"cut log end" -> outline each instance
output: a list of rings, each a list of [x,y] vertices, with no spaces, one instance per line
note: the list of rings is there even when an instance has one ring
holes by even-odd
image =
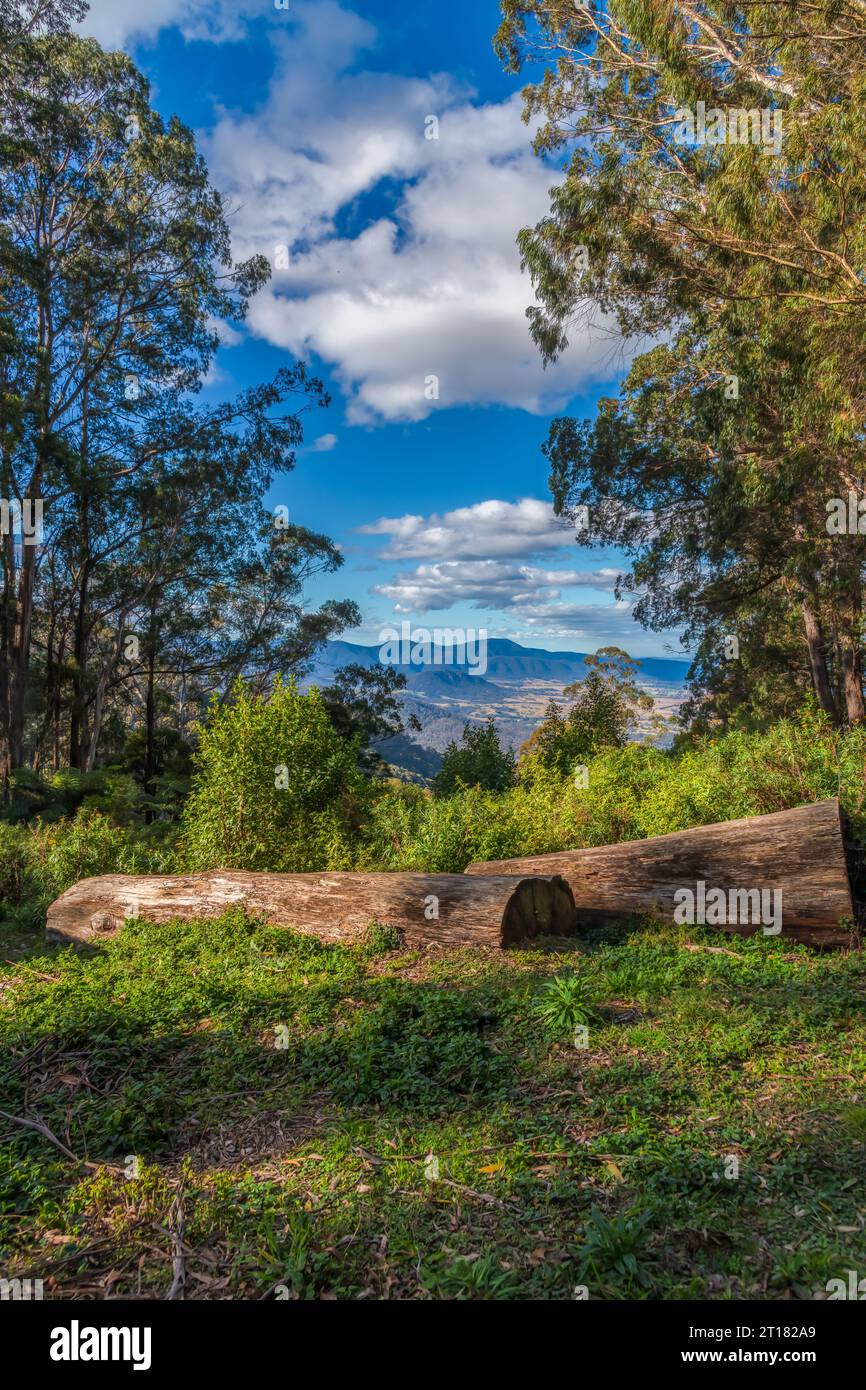
[[[526,939],[541,936],[567,936],[574,933],[576,923],[574,899],[570,888],[565,880],[556,874],[545,878],[528,877],[519,881],[515,890],[507,903],[501,927],[500,945],[505,947]]]

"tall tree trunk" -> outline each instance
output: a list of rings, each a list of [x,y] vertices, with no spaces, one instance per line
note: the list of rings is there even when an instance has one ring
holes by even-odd
[[[840,683],[846,721],[850,724],[856,724],[866,719],[866,705],[864,701],[862,648],[863,628],[862,595],[862,584],[860,572],[860,557],[858,553],[840,573],[843,583],[842,591],[844,596],[840,626]]]
[[[22,556],[18,581],[18,589],[15,612],[14,648],[12,656],[9,704],[9,763],[12,771],[24,765],[24,734],[25,712],[29,673],[36,567],[36,546],[24,544],[22,535]],[[31,501],[39,500],[37,487],[29,491]]]
[[[49,453],[52,429],[53,331],[51,296],[52,292],[47,209],[43,206],[39,211],[39,227],[36,240],[36,252],[46,271],[44,284],[40,288],[37,335],[38,363],[34,387],[34,414],[39,423],[31,475],[19,498],[22,506],[28,501],[34,510],[43,500],[43,485]],[[39,544],[29,543],[22,526],[20,567],[17,579],[13,645],[10,663],[8,728],[8,762],[12,771],[24,765],[24,729],[29,676],[34,605]]]
[[[849,636],[845,641],[842,652],[843,664],[843,692],[845,703],[846,720],[850,724],[855,724],[866,720],[866,702],[864,702],[862,660],[858,643]]]
[[[79,537],[81,564],[73,648],[73,670],[69,758],[70,767],[82,770],[86,756],[87,738],[85,724],[87,707],[86,688],[89,627],[88,622],[88,604],[92,561],[90,541],[89,497],[83,488],[78,507]],[[81,449],[82,477],[88,456],[89,438],[89,389],[85,384],[82,394]]]
[[[61,638],[57,656],[58,678],[55,684],[53,701],[52,730],[53,749],[52,754],[52,764],[54,773],[59,771],[61,766],[61,724],[63,708],[63,701],[60,674],[64,659],[66,638],[64,634]]]
[[[148,652],[148,663],[145,708],[145,745],[143,779],[143,788],[146,797],[151,797],[155,791],[156,757],[155,737],[156,731],[156,703],[155,680],[156,638],[154,627],[154,614],[152,608]],[[145,808],[145,822],[149,824],[154,820],[153,808],[148,804]]]
[[[841,723],[840,711],[831,687],[826,656],[826,643],[822,624],[811,597],[807,595],[802,602],[802,610],[813,685],[820,706],[833,720],[837,724]]]
[[[14,626],[16,579],[16,562],[14,540],[11,531],[0,539],[2,550],[3,575],[2,610],[0,614],[0,776],[3,804],[8,804],[10,797],[11,752],[10,747],[10,700],[11,662],[14,639]],[[8,452],[4,451],[2,481],[3,497],[10,501],[12,490],[12,472]]]
[[[94,770],[110,686],[118,666],[124,644],[124,630],[130,611],[125,608],[119,615],[117,629],[110,653],[106,660],[99,677],[91,704],[90,727],[85,754],[82,763],[82,770],[88,772]]]
[[[73,667],[69,743],[69,766],[77,770],[82,768],[85,746],[84,722],[86,711],[85,685],[87,657],[87,623],[90,570],[90,561],[87,555],[82,566],[73,639],[72,661]]]

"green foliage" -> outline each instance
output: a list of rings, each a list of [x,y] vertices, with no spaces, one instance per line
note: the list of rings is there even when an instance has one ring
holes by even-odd
[[[507,857],[567,847],[575,838],[575,828],[581,817],[581,799],[571,784],[551,774],[517,785],[502,793],[487,792],[476,786],[463,788],[448,797],[433,797],[416,787],[384,788],[371,803],[371,811],[362,828],[355,854],[356,868],[424,872],[461,872],[472,860]]]
[[[598,1017],[595,986],[586,976],[569,971],[555,976],[545,982],[534,1005],[535,1012],[549,1034],[556,1038],[562,1038],[570,1034],[580,1025],[586,1025]]]
[[[842,734],[827,719],[808,708],[799,718],[780,721],[766,732],[735,730],[719,738],[701,738],[673,753],[631,745],[600,758],[592,765],[587,803],[589,816],[583,831],[587,845],[618,839],[641,838],[738,817],[764,814],[838,795],[852,820],[854,832],[866,840],[866,728],[856,727]]]
[[[69,827],[58,827],[39,842],[44,859],[46,885],[55,897],[82,878],[110,873],[144,874],[165,872],[170,861],[171,849],[160,847],[157,841],[150,845],[132,830],[114,825],[104,815],[88,810],[81,810]]]
[[[123,766],[132,775],[141,791],[141,801],[147,813],[153,816],[178,818],[189,790],[192,770],[191,745],[170,723],[158,723],[154,730],[153,747],[149,750],[146,730],[141,727],[132,730],[124,740],[122,755]]]
[[[573,519],[589,506],[588,545],[620,547],[632,565],[621,586],[637,594],[632,616],[655,631],[680,629],[692,654],[693,714],[716,724],[790,716],[808,687],[837,723],[863,723],[864,535],[829,532],[827,503],[863,489],[862,384],[866,371],[863,266],[866,231],[863,93],[866,28],[862,5],[804,5],[661,4],[656,0],[608,0],[603,4],[563,4],[556,0],[501,0],[503,19],[494,44],[512,72],[526,66],[525,109],[539,155],[566,159],[546,215],[517,238],[536,293],[527,315],[536,343],[548,361],[565,349],[571,327],[599,310],[612,317],[625,337],[655,342],[634,360],[618,401],[602,400],[594,419],[555,419],[545,446],[556,513]],[[729,124],[721,139],[694,138],[697,102],[734,116],[751,110],[767,123],[760,143]]]
[[[448,796],[461,786],[476,787],[497,792],[503,791],[514,783],[516,760],[511,748],[503,748],[493,719],[489,719],[483,726],[474,726],[467,722],[464,727],[460,744],[451,742],[445,751],[441,768],[431,783],[436,796]]]
[[[370,669],[354,662],[338,670],[332,685],[323,689],[322,697],[332,723],[342,737],[356,740],[359,751],[359,766],[366,771],[382,771],[386,760],[370,745],[375,741],[398,737],[404,733],[407,726],[417,732],[421,726],[416,716],[410,715],[404,725],[398,693],[406,687],[406,676],[392,667],[375,667]]]
[[[480,1026],[493,1017],[478,1003],[456,991],[446,991],[432,987],[417,990],[397,981],[388,981],[373,1005],[356,1012],[348,1028],[321,1038],[298,1053],[298,1064],[303,1073],[330,1087],[346,1104],[381,1104],[434,1113],[447,1109],[459,1096],[493,1094],[509,1089],[509,1080],[501,1059],[480,1034]]]
[[[176,814],[186,778],[185,735],[214,692],[223,697],[240,672],[265,689],[276,672],[303,669],[321,643],[361,617],[355,603],[330,598],[312,613],[304,608],[303,591],[309,574],[333,573],[344,561],[337,545],[297,523],[280,525],[262,502],[274,478],[292,469],[306,405],[328,405],[324,384],[301,363],[285,362],[269,382],[248,384],[233,400],[203,401],[199,394],[220,343],[219,322],[239,324],[271,272],[264,254],[235,262],[224,200],[211,183],[193,134],[176,116],[165,121],[151,104],[148,81],[125,53],[104,50],[58,21],[85,8],[76,0],[32,4],[31,23],[23,24],[14,0],[0,0],[0,33],[18,29],[15,42],[0,42],[0,349],[4,366],[0,404],[4,497],[44,499],[46,523],[37,564],[25,563],[21,547],[9,547],[0,577],[2,611],[33,615],[0,631],[0,764],[6,770],[67,760],[82,770],[123,761],[141,780],[146,819]],[[24,813],[40,789],[22,787]]]
[[[0,918],[34,930],[44,928],[45,910],[54,899],[80,879],[107,873],[145,874],[170,872],[173,865],[171,841],[143,834],[140,828],[113,824],[107,816],[88,808],[81,808],[72,819],[51,824],[28,827],[0,822]]]
[[[308,871],[342,864],[348,853],[349,834],[364,798],[366,784],[357,769],[358,740],[343,740],[332,726],[320,692],[301,693],[292,679],[285,683],[278,679],[269,698],[255,695],[239,681],[228,704],[213,704],[209,720],[201,728],[192,789],[183,814],[183,859],[192,869],[219,867],[266,871]]]
[[[371,957],[383,956],[400,949],[403,944],[403,933],[396,927],[391,924],[378,922],[374,920],[369,923],[363,935],[362,946],[365,954]]]
[[[627,1297],[651,1285],[653,1260],[647,1249],[649,1213],[623,1213],[608,1217],[595,1206],[590,1212],[581,1253],[584,1277],[601,1285],[600,1292],[613,1292],[614,1296]]]
[[[651,710],[654,703],[650,696],[636,686],[634,677],[641,663],[632,661],[620,648],[606,646],[584,660],[589,672],[584,679],[565,688],[564,696],[572,702],[565,716],[556,700],[549,703],[543,722],[520,751],[523,758],[564,775],[574,772],[576,767],[586,765],[602,748],[623,746],[637,721],[638,712]]]
[[[63,769],[47,778],[23,766],[12,773],[10,779],[10,800],[0,813],[1,818],[14,824],[38,820],[48,823],[71,817],[82,807],[103,813],[116,822],[132,820],[141,808],[141,796],[131,777],[119,768],[106,768],[87,773],[71,769]]]
[[[649,837],[708,823],[771,812],[838,795],[850,819],[853,833],[866,846],[866,727],[840,731],[810,705],[796,718],[780,721],[767,731],[734,730],[718,738],[702,737],[670,750],[632,743],[599,751],[588,763],[587,789],[530,757],[521,768],[518,783],[499,794],[476,787],[463,788],[448,797],[431,797],[418,788],[384,788],[374,799],[355,852],[356,866],[366,869],[460,872],[472,861],[513,857]]]

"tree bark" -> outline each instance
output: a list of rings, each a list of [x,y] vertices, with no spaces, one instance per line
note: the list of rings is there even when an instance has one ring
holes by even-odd
[[[155,606],[152,602],[151,607],[148,634],[146,691],[145,704],[145,744],[143,766],[143,789],[148,802],[145,808],[145,821],[148,825],[154,821],[154,810],[149,800],[155,796],[157,763],[156,744],[156,686],[155,675],[157,632]]]
[[[820,707],[837,725],[841,722],[839,710],[831,687],[826,657],[826,642],[820,618],[810,598],[804,598],[802,602],[803,619],[813,685]]]
[[[81,568],[81,575],[77,598],[73,646],[73,669],[69,743],[69,766],[80,771],[83,765],[85,740],[84,725],[86,710],[87,627],[88,621],[87,609],[90,572],[90,559],[86,553]],[[82,547],[87,548],[86,502],[79,513],[79,521]]]
[[[0,614],[0,775],[2,775],[3,803],[8,804],[11,793],[10,777],[12,769],[11,757],[10,724],[11,669],[14,647],[16,592],[16,565],[14,539],[10,529],[0,540],[3,557],[3,587],[2,610]],[[12,472],[8,450],[3,450],[2,497],[12,500]]]
[[[698,894],[697,884],[729,891],[780,889],[782,935],[815,944],[850,945],[853,932],[839,923],[855,919],[838,799],[832,798],[806,807],[695,828],[644,840],[540,856],[470,864],[467,875],[531,874],[561,875],[573,891],[579,921],[588,923],[635,913],[646,913],[673,921],[678,890],[689,889]],[[747,935],[762,931],[762,925],[751,920],[719,924],[721,930]]]
[[[866,719],[866,702],[864,702],[862,652],[862,623],[858,583],[856,602],[852,601],[852,609],[850,614],[842,652],[842,690],[845,708],[846,722],[850,725],[859,723]]]
[[[853,559],[847,558],[837,566],[835,578],[841,595],[837,634],[840,698],[844,720],[849,726],[866,720],[866,702],[864,702],[862,652],[863,630],[862,585],[860,575],[861,557],[859,547]]]
[[[80,942],[115,934],[129,917],[142,917],[160,924],[171,920],[213,917],[238,907],[270,924],[293,929],[328,941],[355,940],[373,920],[399,928],[408,945],[465,945],[503,947],[528,936],[569,934],[574,928],[574,902],[568,886],[555,876],[505,876],[473,877],[458,874],[366,873],[269,874],[226,871],[180,876],[145,876],[109,875],[82,880],[57,899],[48,910],[46,926],[48,940]]]
[[[28,689],[36,570],[36,554],[34,545],[25,545],[22,534],[22,556],[18,579],[18,589],[15,613],[15,630],[9,702],[9,758],[12,771],[23,766],[25,758],[24,742],[25,708]],[[31,501],[40,500],[37,488],[31,488],[27,493]]]

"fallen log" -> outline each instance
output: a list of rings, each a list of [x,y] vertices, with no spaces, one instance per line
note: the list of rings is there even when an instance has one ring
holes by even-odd
[[[650,913],[664,920],[688,921],[689,892],[693,893],[694,918],[738,935],[774,928],[766,934],[777,934],[772,917],[778,902],[782,935],[814,944],[851,945],[854,911],[844,843],[842,817],[838,799],[831,798],[817,803],[776,813],[708,825],[648,839],[530,857],[473,863],[466,870],[467,875],[531,874],[560,875],[572,888],[579,921],[588,924],[635,913]],[[761,897],[754,898],[755,889],[781,895],[765,899],[771,921],[765,925]],[[710,913],[710,889],[720,889],[725,899],[723,915],[715,898]]]
[[[143,917],[156,922],[216,916],[237,906],[271,924],[286,927],[330,941],[356,939],[373,921],[398,927],[408,945],[428,944],[505,946],[528,936],[570,934],[574,926],[574,902],[568,885],[555,876],[469,876],[458,874],[377,873],[261,873],[224,871],[180,876],[105,875],[78,881],[47,909],[46,931],[49,941],[86,941],[115,934],[127,918]]]

